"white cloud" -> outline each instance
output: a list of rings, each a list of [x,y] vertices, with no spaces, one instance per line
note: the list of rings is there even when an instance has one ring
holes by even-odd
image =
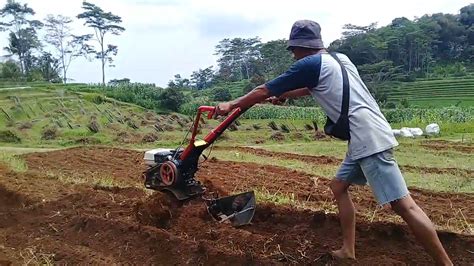
[[[102,8],[122,17],[126,31],[119,36],[107,36],[108,42],[118,45],[119,51],[115,61],[116,68],[107,68],[106,79],[127,77],[135,81],[156,83],[163,86],[178,73],[187,78],[195,70],[215,64],[214,48],[220,40],[225,38],[242,37],[246,38],[258,36],[264,41],[287,38],[293,21],[300,19],[311,19],[319,22],[322,27],[322,35],[326,45],[340,37],[343,24],[367,25],[377,21],[379,26],[387,25],[392,19],[403,16],[412,19],[426,14],[439,13],[458,13],[461,7],[468,5],[470,1],[456,0],[380,1],[370,0],[348,1],[339,0],[327,1],[304,0],[296,1],[268,1],[242,0],[236,1],[198,0],[89,0]],[[26,3],[36,11],[35,19],[43,19],[48,14],[60,14],[74,18],[81,10],[82,0],[17,0]],[[101,81],[100,64],[96,61],[79,60],[74,62],[68,75],[81,82],[97,82]],[[92,31],[76,20],[74,27],[77,33],[83,34]],[[0,47],[7,46],[7,33],[0,33]]]

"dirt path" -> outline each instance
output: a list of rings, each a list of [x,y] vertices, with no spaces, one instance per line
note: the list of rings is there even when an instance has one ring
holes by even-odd
[[[134,186],[141,183],[140,174],[144,167],[141,162],[142,153],[128,150],[104,148],[76,148],[67,150],[25,155],[30,171],[18,175],[0,167],[0,263],[14,262],[19,264],[31,259],[35,261],[50,261],[60,264],[222,264],[359,264],[427,264],[430,259],[412,237],[405,226],[392,222],[388,213],[379,212],[384,222],[368,222],[366,218],[360,218],[357,230],[358,261],[333,262],[326,254],[328,250],[338,247],[340,239],[339,219],[333,214],[259,203],[252,225],[237,229],[211,220],[200,199],[181,204],[158,192],[150,196],[143,190]],[[316,208],[324,204],[332,204],[327,186],[327,180],[282,168],[211,160],[202,166],[197,176],[213,190],[218,190],[223,194],[229,194],[236,190],[265,187],[271,193],[294,193],[297,200],[305,200],[309,207]],[[454,221],[455,217],[453,210],[460,207],[471,222],[474,215],[474,196],[463,194],[440,194],[421,190],[412,192],[432,217]],[[456,264],[467,265],[474,260],[474,236],[439,231],[439,235]],[[45,172],[73,174],[78,178],[107,173],[114,179],[131,186],[124,188],[113,188],[83,184],[60,183]],[[353,192],[360,211],[369,210],[373,212],[373,203],[369,191],[362,189]]]

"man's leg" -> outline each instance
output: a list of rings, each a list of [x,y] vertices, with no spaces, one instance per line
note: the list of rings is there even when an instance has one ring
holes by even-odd
[[[440,241],[435,230],[434,226],[429,218],[419,206],[415,202],[409,195],[401,199],[391,202],[392,209],[399,215],[402,217],[414,234],[416,238],[435,261],[439,265],[453,265],[449,258]]]
[[[332,255],[338,258],[350,258],[355,259],[355,210],[354,205],[349,195],[348,190],[350,183],[336,179],[333,179],[331,182],[330,187],[332,191],[337,202],[342,230],[343,238],[343,244],[341,249],[332,252]]]
[[[391,204],[393,210],[403,218],[413,232],[416,238],[429,254],[438,264],[447,265],[452,265],[438,238],[433,225],[430,220],[423,211],[419,208],[410,195],[403,177],[393,155],[393,150],[390,149],[359,160],[362,170],[368,181],[377,200],[380,205]]]

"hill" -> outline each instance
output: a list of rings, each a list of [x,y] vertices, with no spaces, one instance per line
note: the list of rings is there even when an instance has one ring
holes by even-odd
[[[423,107],[439,107],[456,105],[459,106],[474,106],[474,77],[468,78],[454,78],[435,80],[421,80],[413,82],[394,83],[393,87],[386,88],[382,91],[387,95],[388,102],[398,103],[404,99],[408,101],[410,105],[417,105]]]
[[[121,102],[96,92],[79,92],[68,90],[63,86],[51,86],[49,87],[32,87],[4,88],[0,89],[0,143],[8,143],[8,145],[36,145],[47,146],[51,145],[104,144],[116,143],[123,144],[135,144],[153,142],[159,139],[165,130],[170,132],[182,129],[191,119],[175,114],[158,115],[154,112],[133,104]]]

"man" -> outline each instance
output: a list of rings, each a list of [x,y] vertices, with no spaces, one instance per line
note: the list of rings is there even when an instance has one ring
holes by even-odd
[[[439,239],[432,223],[423,211],[414,201],[409,194],[403,177],[393,156],[392,148],[398,145],[392,133],[391,128],[359,75],[357,70],[348,57],[342,54],[335,54],[346,70],[349,84],[349,109],[348,113],[350,138],[346,157],[331,183],[330,187],[337,202],[342,229],[343,243],[340,249],[332,252],[333,257],[355,259],[355,209],[347,189],[353,184],[364,185],[368,182],[379,204],[384,205],[390,204],[392,209],[405,220],[419,242],[438,264],[448,265],[452,264]],[[303,20],[294,23],[291,30],[288,46],[297,61],[283,74],[275,79],[257,87],[246,95],[232,101],[218,104],[216,114],[225,115],[235,108],[248,108],[259,102],[270,99],[275,103],[291,98],[312,95],[332,121],[337,121],[341,114],[343,87],[343,78],[341,65],[325,50],[321,37],[319,24],[313,21]]]

